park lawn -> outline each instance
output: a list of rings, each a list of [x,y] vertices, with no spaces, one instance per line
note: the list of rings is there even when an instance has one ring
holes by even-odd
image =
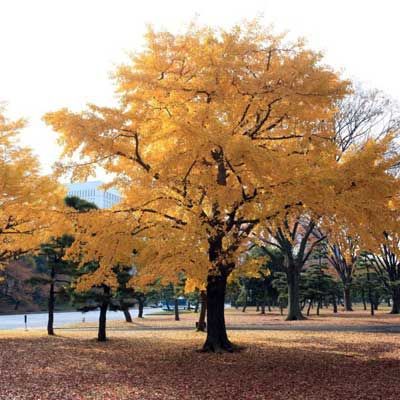
[[[74,400],[85,399],[119,400],[132,399],[361,399],[399,399],[400,353],[399,333],[358,332],[358,328],[379,325],[399,325],[400,318],[380,312],[372,320],[366,312],[342,313],[334,318],[326,309],[322,316],[299,322],[284,322],[278,314],[260,316],[253,309],[244,314],[235,310],[227,310],[227,324],[243,328],[230,331],[230,338],[244,349],[234,354],[207,354],[196,352],[204,340],[204,334],[187,328],[193,325],[196,315],[184,314],[179,322],[173,321],[169,315],[148,317],[137,323],[149,330],[137,329],[121,322],[110,323],[109,342],[100,344],[94,340],[95,330],[62,329],[57,331],[57,337],[48,338],[42,330],[20,331],[0,331],[0,399]],[[341,331],[341,326],[354,327],[354,330]],[[299,329],[309,323],[307,331]],[[273,328],[279,322],[281,330]],[[267,330],[256,330],[263,325]],[[318,331],[322,327],[328,331]],[[161,326],[170,328],[162,330]]]

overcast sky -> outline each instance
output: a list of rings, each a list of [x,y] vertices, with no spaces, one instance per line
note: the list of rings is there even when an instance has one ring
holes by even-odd
[[[204,24],[230,26],[246,18],[251,19],[261,15],[267,25],[273,24],[277,32],[289,31],[291,35],[305,37],[314,49],[324,51],[327,63],[348,76],[359,79],[369,86],[381,89],[400,102],[400,54],[399,50],[400,30],[400,1],[396,0],[273,0],[140,0],[0,0],[0,101],[7,102],[8,116],[28,118],[28,127],[24,130],[23,142],[31,146],[39,156],[45,172],[49,171],[59,152],[55,141],[56,135],[40,121],[43,113],[66,106],[78,110],[88,101],[109,106],[113,101],[113,88],[109,76],[115,65],[125,61],[127,52],[141,46],[147,23],[157,28],[166,28],[175,32],[183,29],[193,18]]]

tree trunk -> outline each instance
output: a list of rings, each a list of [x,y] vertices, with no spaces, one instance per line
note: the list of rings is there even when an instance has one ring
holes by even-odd
[[[320,314],[320,310],[322,306],[322,301],[320,298],[317,303],[317,308],[316,315],[319,316]]]
[[[353,311],[352,307],[351,294],[350,287],[346,285],[345,285],[343,293],[344,297],[344,303],[345,311]]]
[[[286,319],[287,321],[298,320],[302,320],[306,318],[301,314],[300,304],[300,289],[299,291],[300,274],[298,270],[295,266],[289,266],[287,271],[288,291],[288,313]]]
[[[392,289],[392,309],[390,313],[393,314],[399,314],[400,312],[400,287],[397,287]]]
[[[201,300],[200,313],[198,322],[197,327],[197,331],[200,331],[205,332],[206,328],[206,323],[205,323],[207,307],[207,297],[206,292],[207,291],[203,290],[200,292]]]
[[[260,305],[258,301],[257,300],[256,307],[256,312],[259,312],[260,310]]]
[[[199,305],[200,301],[198,300],[197,300],[195,305],[194,312],[194,313],[198,313],[199,309]]]
[[[365,292],[363,287],[361,290],[361,295],[363,304],[363,308],[365,312],[367,310],[367,306],[365,296]]]
[[[144,301],[143,297],[141,296],[139,296],[138,301],[138,318],[143,318]]]
[[[126,305],[122,305],[122,307],[121,307],[125,317],[126,322],[129,323],[133,323],[133,322],[129,309],[130,308]]]
[[[333,309],[333,313],[337,313],[338,312],[336,298],[335,294],[333,294],[332,297]]]
[[[54,317],[55,295],[55,267],[53,266],[51,267],[50,278],[51,278],[49,294],[48,305],[48,320],[47,329],[48,335],[54,335]]]
[[[100,306],[99,327],[98,328],[98,340],[99,342],[103,342],[107,340],[106,333],[106,316],[109,304],[110,299],[109,298],[110,293],[110,289],[108,286],[104,286],[104,297],[102,302]]]
[[[207,289],[207,337],[202,351],[209,352],[220,352],[224,351],[233,352],[233,346],[227,336],[224,314],[226,283],[227,277],[221,274],[219,275],[212,275],[208,276]]]
[[[263,295],[261,303],[261,314],[265,314],[265,311],[267,299],[267,292],[265,283],[264,282],[263,289]]]
[[[175,298],[174,301],[174,309],[175,317],[175,321],[179,321],[180,320],[179,315],[179,307],[178,298]]]
[[[312,305],[312,301],[310,298],[309,303],[307,310],[307,316],[311,315],[310,314],[310,310]]]

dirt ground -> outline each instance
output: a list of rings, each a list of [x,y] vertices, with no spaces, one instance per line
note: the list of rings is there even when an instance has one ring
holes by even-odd
[[[335,317],[330,310],[323,310],[321,317],[313,316],[306,321],[285,322],[276,311],[264,316],[250,309],[245,313],[230,308],[227,312],[227,323],[231,340],[243,348],[240,352],[229,354],[206,354],[197,352],[206,336],[193,330],[197,315],[193,313],[181,314],[181,321],[174,321],[173,316],[149,316],[142,320],[136,319],[132,325],[118,320],[109,324],[109,342],[101,343],[96,342],[96,327],[91,323],[56,330],[57,336],[50,338],[41,330],[21,331],[0,331],[0,399],[70,400],[91,399],[107,400],[164,399],[341,399],[400,399],[400,317],[387,314],[387,310],[382,310],[373,318],[366,312],[357,310],[352,313],[339,312]]]

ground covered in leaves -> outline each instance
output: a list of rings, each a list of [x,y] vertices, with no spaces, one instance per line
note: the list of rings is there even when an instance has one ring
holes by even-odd
[[[180,322],[173,321],[173,316],[150,316],[131,325],[121,322],[110,323],[109,342],[97,343],[94,339],[96,333],[90,324],[57,330],[57,337],[49,338],[41,330],[21,331],[0,331],[0,399],[70,400],[181,399],[369,399],[399,399],[400,353],[400,317],[389,315],[383,312],[372,318],[365,312],[341,313],[336,317],[326,310],[322,316],[299,322],[284,322],[278,314],[262,316],[251,310],[245,314],[229,309],[227,317],[231,339],[244,348],[241,352],[230,354],[205,354],[196,352],[204,340],[204,334],[192,330],[196,314],[183,314]]]

